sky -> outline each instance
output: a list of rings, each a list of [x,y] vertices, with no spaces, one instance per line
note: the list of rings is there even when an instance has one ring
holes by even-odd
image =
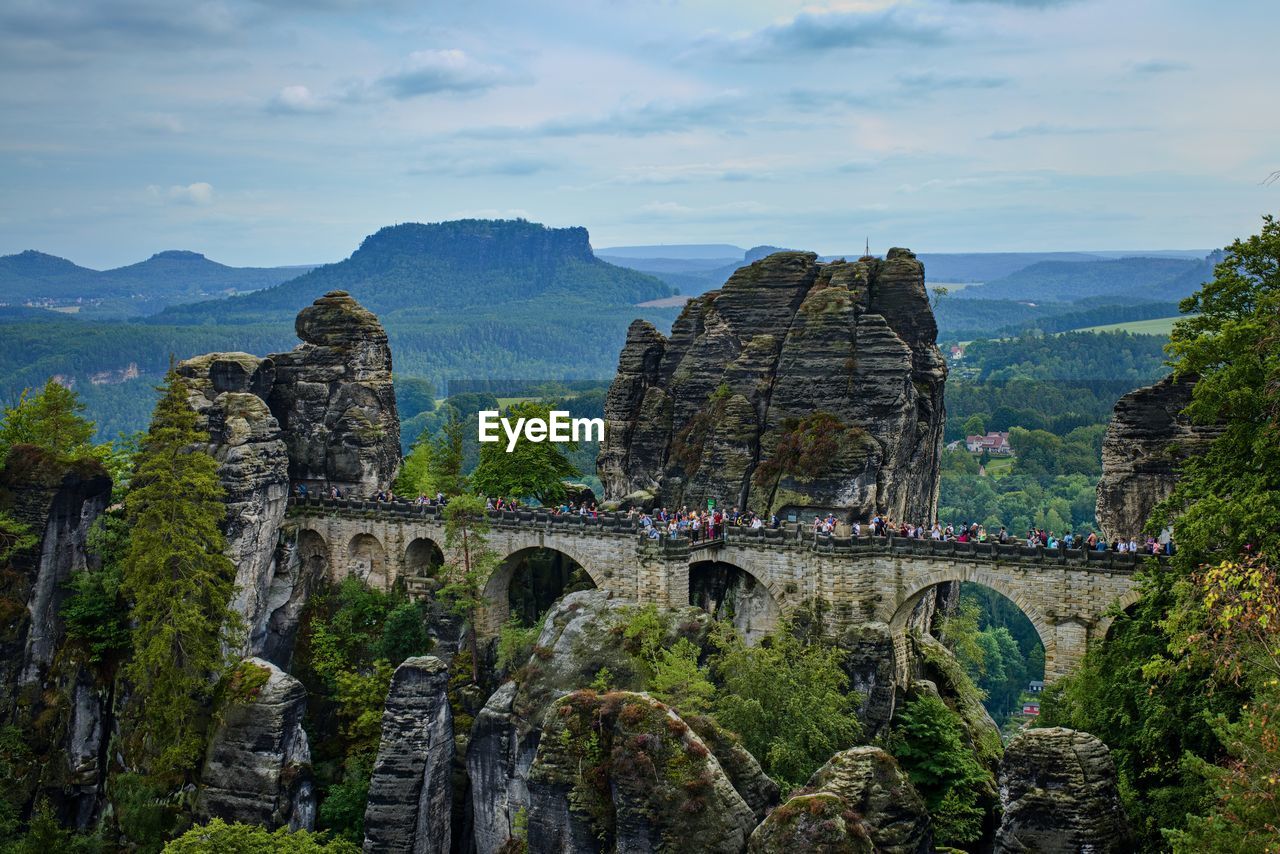
[[[1265,181],[1280,165],[1280,112],[1276,108],[1280,4],[1266,0],[870,0],[811,4],[750,0],[105,0],[0,0],[0,255],[33,248],[99,268],[132,263],[164,249],[191,249],[236,266],[339,261],[383,225],[474,217],[521,217],[555,226],[585,225],[595,246],[658,243],[770,244],[832,253],[897,245],[925,252],[1213,248],[1257,231],[1263,214],[1280,209],[1280,184]]]

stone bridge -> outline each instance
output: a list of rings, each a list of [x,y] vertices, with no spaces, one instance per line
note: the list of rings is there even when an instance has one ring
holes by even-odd
[[[1138,598],[1133,576],[1140,559],[1132,554],[894,538],[839,538],[795,530],[730,529],[725,539],[691,547],[687,541],[649,540],[626,515],[602,514],[599,519],[551,515],[544,511],[490,512],[489,544],[503,559],[485,586],[486,608],[478,627],[483,636],[493,636],[509,615],[508,588],[522,557],[540,548],[560,552],[582,567],[597,587],[636,601],[679,606],[690,602],[691,582],[707,573],[743,573],[751,604],[734,618],[749,637],[767,632],[780,616],[806,603],[821,602],[829,631],[864,622],[888,623],[899,643],[904,643],[907,622],[919,601],[939,584],[958,581],[977,582],[1011,599],[1032,622],[1045,648],[1046,682],[1078,666],[1089,642],[1107,632],[1110,606],[1128,607]],[[445,527],[440,508],[353,500],[291,499],[289,513],[294,544],[304,565],[336,582],[353,574],[384,590],[401,579],[411,593],[427,588],[445,560]]]

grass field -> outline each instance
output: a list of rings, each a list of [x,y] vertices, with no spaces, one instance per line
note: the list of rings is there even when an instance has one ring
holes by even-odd
[[[1013,457],[990,457],[985,467],[987,475],[994,478],[999,478],[1007,474],[1011,473],[1014,462]]]
[[[1182,317],[1175,317],[1157,318],[1113,324],[1093,326],[1080,329],[1073,331],[1088,332],[1115,332],[1122,331],[1137,334],[1170,336],[1174,323]]]

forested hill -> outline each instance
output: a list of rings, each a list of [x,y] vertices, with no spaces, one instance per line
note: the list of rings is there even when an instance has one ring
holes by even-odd
[[[1221,256],[1217,254],[1199,260],[1141,257],[1079,262],[1065,261],[1044,261],[1033,264],[1003,277],[957,291],[955,297],[962,299],[1003,299],[1033,302],[1068,302],[1097,297],[1121,297],[1133,301],[1159,301],[1172,303],[1191,294],[1213,276],[1213,266]]]
[[[56,307],[75,305],[85,314],[99,317],[140,315],[152,313],[172,303],[271,287],[306,272],[311,266],[297,266],[270,268],[232,267],[215,262],[196,252],[177,250],[159,252],[145,261],[118,268],[100,271],[80,266],[66,259],[31,250],[0,258],[0,303],[15,305],[33,304]]]
[[[387,322],[397,312],[413,315],[462,310],[487,311],[517,302],[554,321],[562,301],[601,307],[622,307],[671,295],[671,288],[652,276],[600,261],[592,253],[586,228],[550,228],[526,221],[462,220],[428,224],[410,223],[387,227],[366,238],[347,260],[322,267],[269,290],[232,298],[170,308],[154,319],[159,323],[253,323],[274,315],[292,316],[300,307],[331,290],[345,290]]]

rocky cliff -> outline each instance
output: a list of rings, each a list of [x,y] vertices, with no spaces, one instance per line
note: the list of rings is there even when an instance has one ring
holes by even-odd
[[[290,479],[322,490],[331,484],[362,497],[385,488],[394,480],[400,461],[399,422],[392,382],[392,360],[386,332],[376,317],[343,291],[331,291],[298,314],[295,327],[302,344],[287,353],[273,355],[276,376],[266,400],[278,420],[288,449]]]
[[[262,659],[246,659],[229,676],[215,714],[208,750],[200,774],[197,810],[202,816],[263,825],[269,828],[312,829],[315,821],[316,805],[311,772],[311,753],[302,722],[306,707],[306,691],[299,681]]]
[[[929,520],[936,512],[939,456],[944,419],[943,392],[946,368],[936,344],[936,326],[925,287],[923,266],[908,249],[891,249],[886,258],[821,264],[813,253],[778,252],[738,270],[722,288],[690,301],[666,338],[643,320],[632,323],[605,406],[606,435],[597,464],[607,499],[645,503],[702,505],[708,499],[765,513],[802,508],[864,518],[878,512],[898,519]]]
[[[1097,488],[1096,520],[1108,538],[1137,536],[1141,534],[1154,507],[1170,494],[1176,481],[1178,464],[1218,435],[1217,428],[1193,424],[1182,412],[1190,402],[1194,381],[1187,379],[1177,380],[1167,377],[1152,385],[1138,389],[1122,397],[1115,406],[1103,443],[1103,474]]]
[[[110,500],[111,480],[97,462],[59,463],[37,447],[21,445],[13,447],[0,474],[0,508],[27,526],[37,539],[33,548],[16,553],[0,575],[0,717],[22,730],[24,748],[31,757],[50,757],[37,767],[10,766],[14,790],[5,795],[15,806],[29,803],[37,794],[46,797],[73,826],[86,827],[96,818],[101,806],[113,701],[113,687],[96,678],[80,655],[68,654],[62,609],[68,595],[67,584],[75,574],[97,570],[101,564],[88,548],[89,533]]]
[[[213,353],[180,362],[176,372],[188,388],[188,402],[211,437],[208,449],[217,461],[229,511],[224,525],[228,554],[237,569],[235,607],[249,627],[243,652],[249,655],[269,654],[276,662],[287,662],[288,647],[272,636],[274,615],[283,610],[296,609],[310,579],[287,551],[278,548],[291,483],[303,483],[319,491],[332,485],[360,497],[388,488],[400,465],[399,425],[392,382],[391,356],[386,334],[375,317],[343,292],[331,292],[298,313],[296,328],[303,343],[291,351],[262,358],[243,353]]]
[[[1101,853],[1130,851],[1129,830],[1120,801],[1114,763],[1106,746],[1093,735],[1062,728],[1026,729],[1009,743],[1001,765],[999,786],[1003,817],[996,839],[996,854],[1031,852],[1054,854],[1088,851]]]

